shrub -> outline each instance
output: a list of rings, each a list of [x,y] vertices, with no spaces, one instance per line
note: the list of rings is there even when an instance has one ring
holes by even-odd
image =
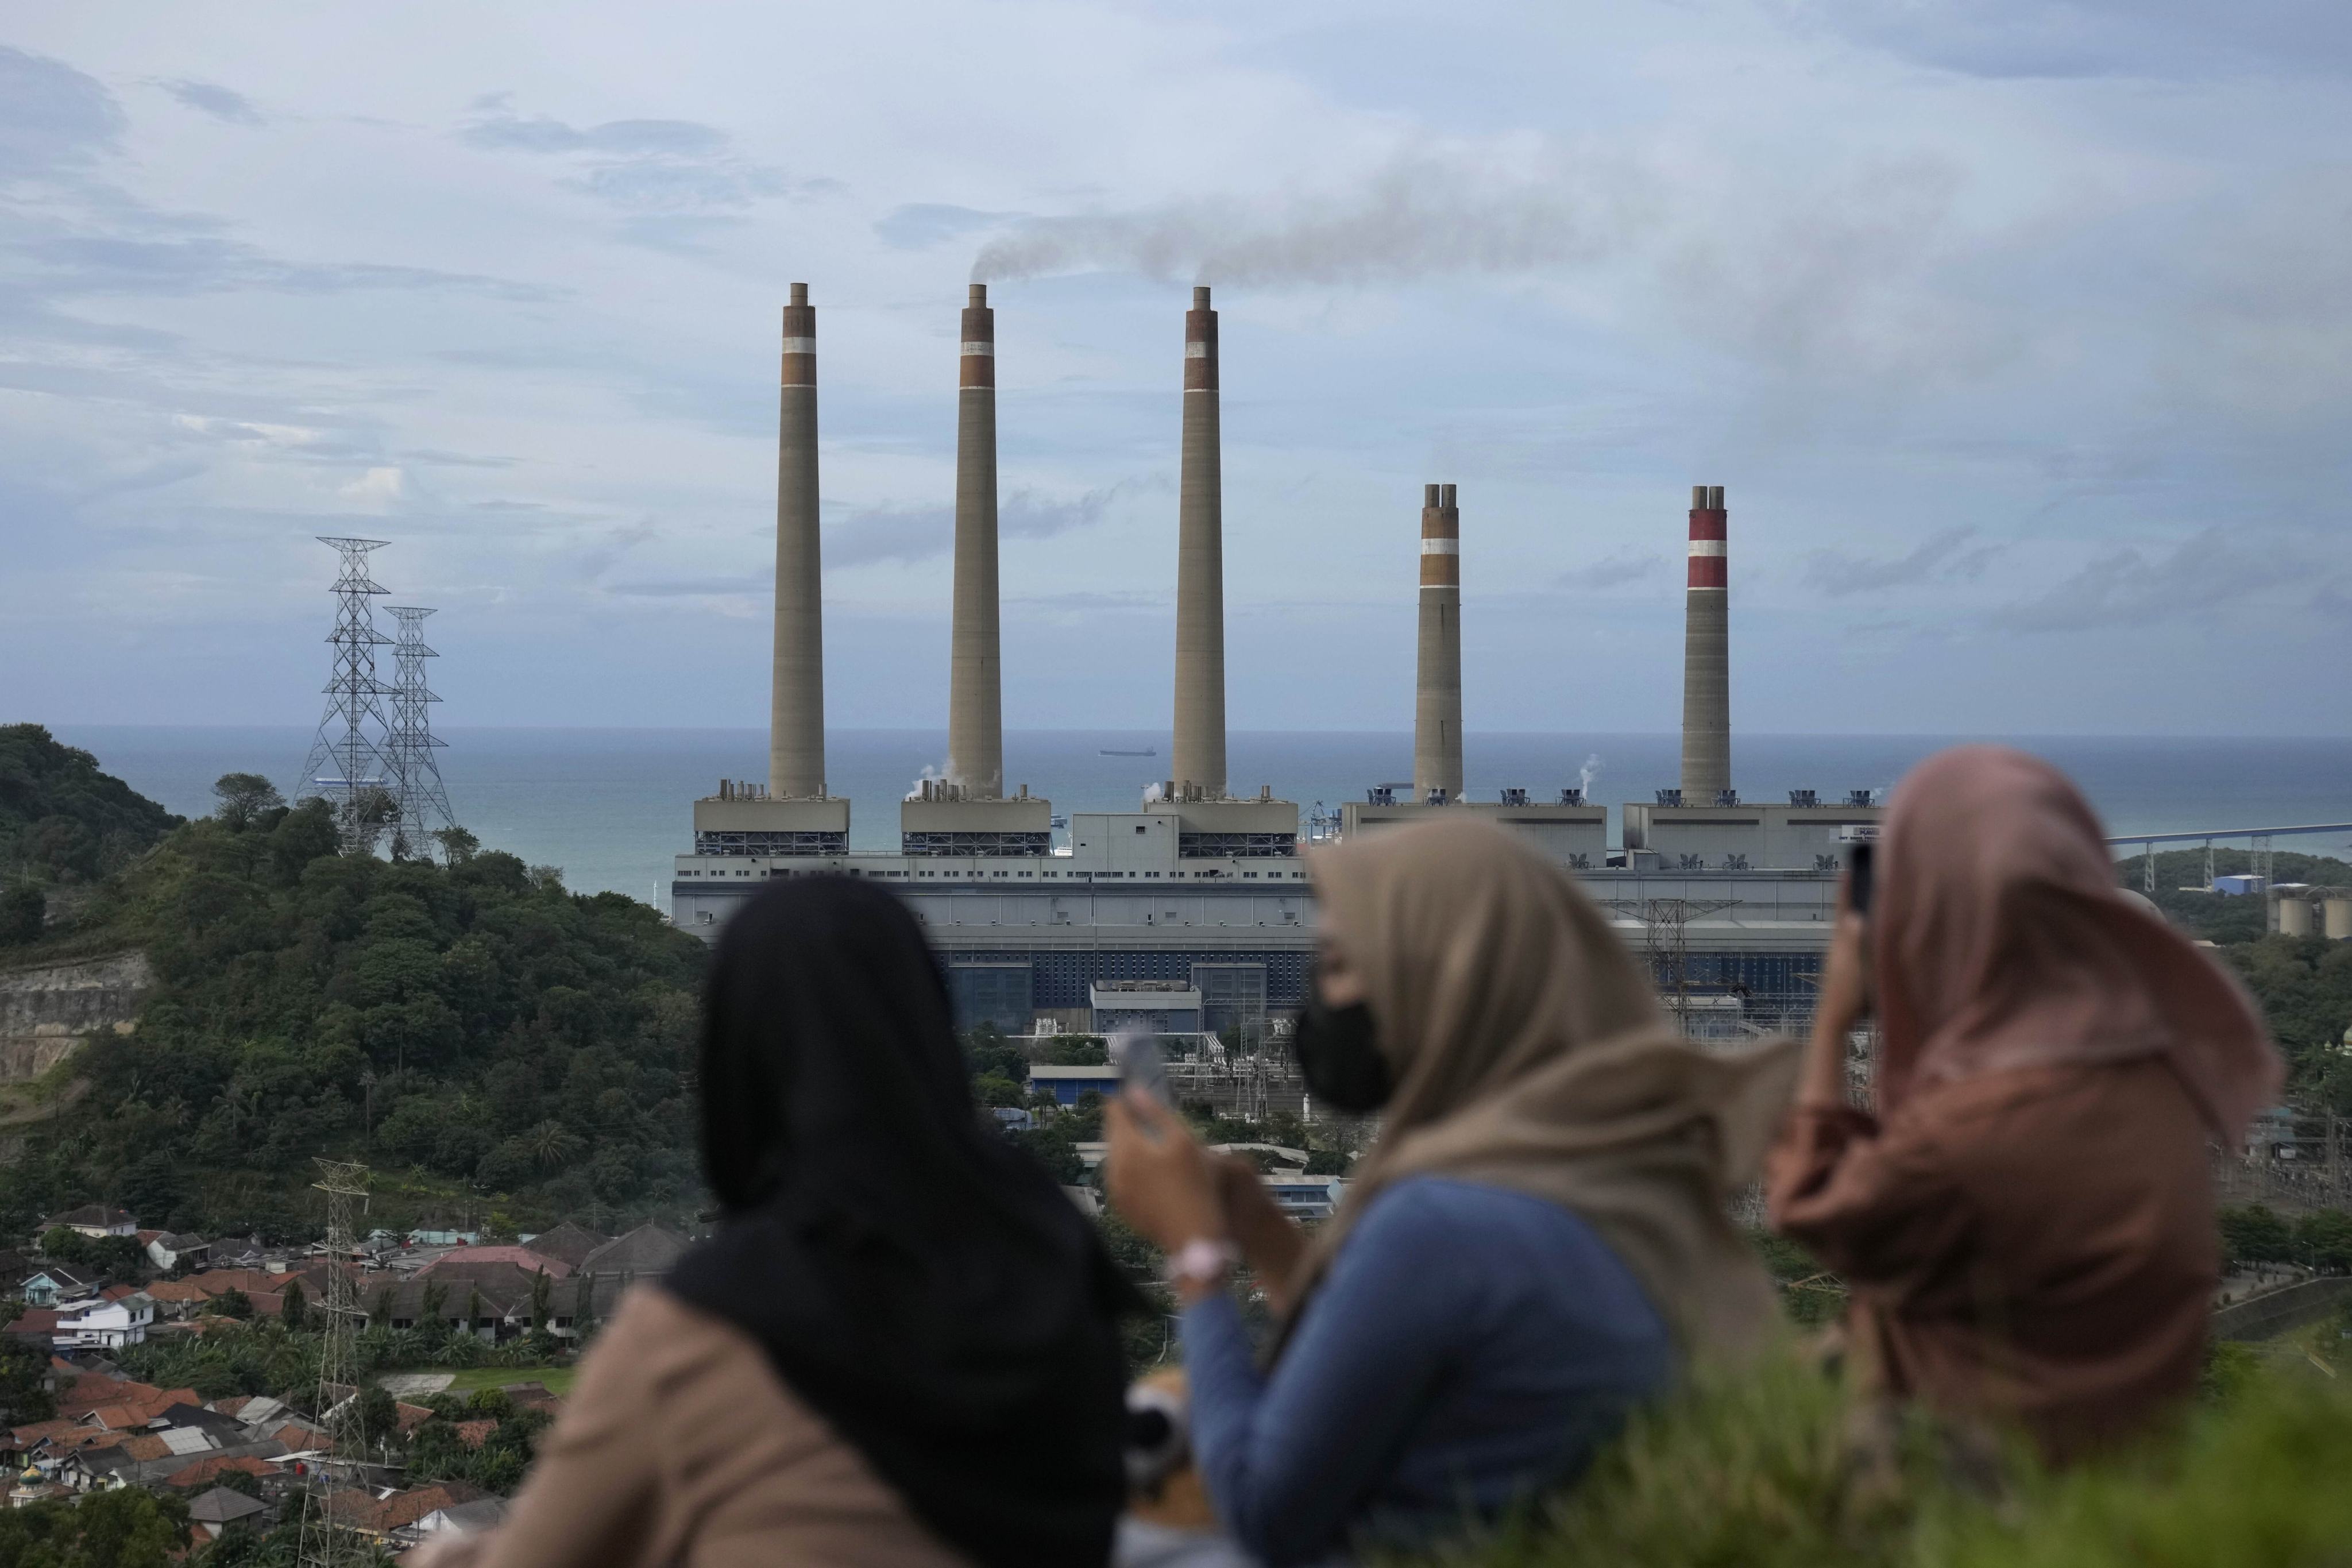
[[[1454,1568],[2333,1568],[2347,1562],[2352,1526],[2352,1394],[2337,1386],[2252,1371],[2237,1357],[2216,1358],[2231,1391],[2199,1406],[2176,1435],[2066,1471],[2050,1472],[2020,1448],[1990,1470],[1948,1465],[1925,1423],[1912,1422],[1880,1468],[1858,1466],[1852,1443],[1853,1405],[1833,1381],[1790,1359],[1687,1394],[1637,1416],[1579,1485],[1507,1527],[1425,1559]]]

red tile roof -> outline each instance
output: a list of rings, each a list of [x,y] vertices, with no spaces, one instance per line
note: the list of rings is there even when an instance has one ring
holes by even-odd
[[[419,1270],[419,1279],[445,1271],[455,1273],[466,1271],[463,1266],[495,1263],[510,1263],[528,1272],[545,1271],[553,1279],[563,1279],[574,1271],[572,1265],[562,1258],[540,1253],[521,1246],[480,1246],[457,1248]]]
[[[128,1378],[85,1371],[79,1373],[73,1384],[57,1395],[60,1415],[82,1415],[100,1406],[155,1397],[163,1391],[153,1386]]]
[[[453,1429],[459,1440],[468,1448],[479,1448],[497,1428],[499,1424],[495,1419],[477,1419],[456,1423]]]
[[[432,1418],[435,1413],[428,1407],[395,1401],[395,1408],[398,1430],[404,1435],[412,1432],[425,1421]]]
[[[202,1400],[191,1387],[166,1391],[150,1391],[144,1395],[98,1407],[88,1413],[88,1418],[105,1427],[124,1429],[142,1427],[174,1405],[201,1405]],[[133,1385],[144,1389],[146,1385]]]
[[[11,1431],[12,1447],[20,1449],[26,1448],[59,1433],[79,1428],[79,1423],[72,1419],[60,1418],[14,1427]]]
[[[229,1471],[241,1471],[261,1479],[282,1474],[278,1467],[249,1455],[230,1458],[217,1457],[198,1460],[167,1476],[164,1483],[178,1489],[211,1486],[221,1474]]]

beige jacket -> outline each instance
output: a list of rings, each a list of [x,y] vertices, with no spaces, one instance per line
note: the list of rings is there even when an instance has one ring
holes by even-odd
[[[806,1568],[968,1568],[968,1562],[933,1537],[858,1453],[782,1382],[759,1344],[740,1331],[652,1286],[632,1291],[585,1359],[577,1389],[550,1432],[508,1521],[495,1531],[441,1547],[424,1559],[434,1568],[635,1568],[688,1563],[693,1568],[750,1568],[788,1563]]]

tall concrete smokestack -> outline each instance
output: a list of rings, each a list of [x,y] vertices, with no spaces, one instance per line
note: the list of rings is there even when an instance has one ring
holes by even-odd
[[[1209,799],[1223,797],[1226,782],[1223,647],[1222,607],[1222,523],[1217,319],[1207,287],[1196,287],[1185,321],[1183,401],[1180,479],[1180,525],[1172,769],[1179,791],[1195,790]]]
[[[973,799],[998,799],[1003,795],[1000,615],[993,310],[986,304],[986,285],[972,284],[961,315],[948,774]]]
[[[1682,798],[1687,805],[1712,805],[1730,787],[1728,686],[1727,514],[1723,487],[1693,486],[1690,514],[1686,604],[1685,674],[1682,761]]]
[[[782,318],[777,537],[770,770],[770,792],[781,799],[824,796],[824,700],[818,485],[815,322],[805,283],[793,283]]]
[[[1415,801],[1427,802],[1439,794],[1447,801],[1459,801],[1463,793],[1463,768],[1460,620],[1459,514],[1454,484],[1426,484],[1422,519],[1413,784]]]

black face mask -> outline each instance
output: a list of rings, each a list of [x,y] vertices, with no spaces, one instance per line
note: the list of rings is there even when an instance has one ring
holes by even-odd
[[[1390,1098],[1393,1086],[1388,1064],[1377,1047],[1374,1024],[1368,1006],[1360,1002],[1332,1009],[1315,995],[1298,1014],[1293,1037],[1294,1049],[1308,1092],[1318,1100],[1342,1113],[1365,1114],[1379,1109]]]

